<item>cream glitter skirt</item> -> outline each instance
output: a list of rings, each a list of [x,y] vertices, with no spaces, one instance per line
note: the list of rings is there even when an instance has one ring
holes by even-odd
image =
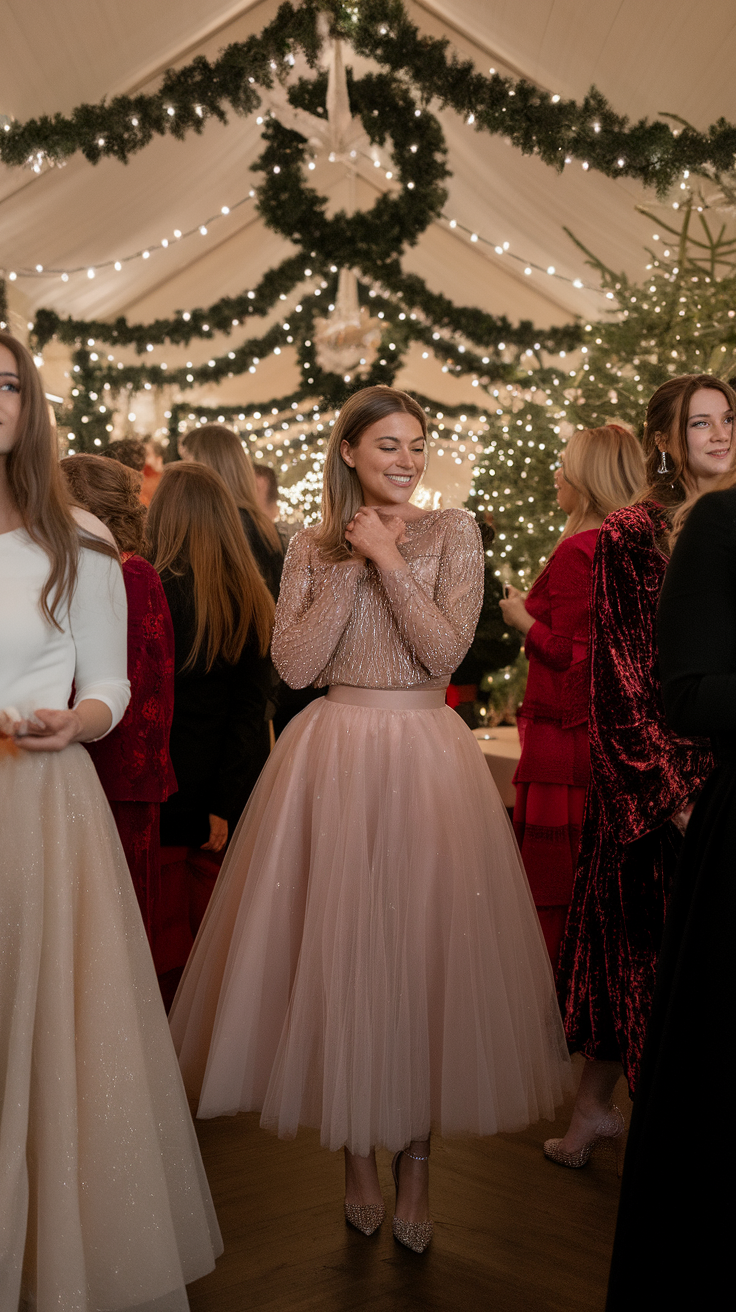
[[[199,1117],[261,1109],[263,1125],[288,1138],[302,1125],[320,1128],[323,1145],[365,1155],[376,1145],[396,1151],[435,1128],[444,1135],[518,1130],[543,1116],[549,1118],[569,1084],[569,1063],[549,960],[510,823],[476,740],[440,693],[337,688],[299,714],[282,733],[241,818],[173,1005],[170,1022],[188,1092],[199,1097]]]
[[[184,1286],[211,1269],[222,1245],[136,899],[113,819],[88,754],[77,744],[62,752],[0,756],[0,1076],[3,1091],[0,1125],[0,1309],[30,1308],[43,1312],[182,1312],[189,1306]]]

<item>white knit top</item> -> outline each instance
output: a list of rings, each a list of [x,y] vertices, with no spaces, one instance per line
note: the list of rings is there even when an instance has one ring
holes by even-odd
[[[75,704],[92,697],[108,705],[112,715],[112,729],[122,718],[131,694],[127,674],[127,601],[120,564],[109,557],[83,547],[79,556],[78,578],[71,604],[67,609],[59,608],[57,619],[61,629],[52,626],[43,616],[38,602],[49,572],[49,558],[22,528],[0,535],[0,710],[14,711],[24,718],[37,709],[66,709],[75,681]],[[99,536],[109,536],[100,523]]]

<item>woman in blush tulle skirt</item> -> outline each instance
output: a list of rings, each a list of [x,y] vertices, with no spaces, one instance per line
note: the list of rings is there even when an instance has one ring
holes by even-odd
[[[128,703],[126,591],[116,547],[104,524],[85,510],[71,508],[63,482],[41,379],[27,350],[7,333],[0,333],[0,1089],[0,1309],[4,1312],[188,1312],[186,1285],[212,1269],[222,1244],[131,878],[111,813],[92,761],[81,744],[100,740],[121,721]]]
[[[393,1151],[397,1199],[393,1226],[396,1239],[420,1253],[429,1244],[428,1166],[430,1132],[485,1135],[520,1129],[543,1116],[550,1118],[568,1083],[568,1060],[547,953],[508,818],[473,735],[444,702],[446,684],[471,642],[482,598],[483,564],[479,528],[465,511],[422,512],[409,502],[426,465],[426,423],[422,407],[404,393],[379,386],[354,394],[339,413],[326,456],[322,524],[299,533],[289,546],[276,618],[272,658],[290,686],[328,686],[328,696],[309,705],[282,733],[240,821],[169,1018],[186,1085],[198,1099],[201,1118],[258,1108],[264,1126],[291,1138],[300,1125],[319,1127],[326,1148],[346,1148],[346,1220],[369,1235],[385,1215],[373,1153],[377,1146]]]

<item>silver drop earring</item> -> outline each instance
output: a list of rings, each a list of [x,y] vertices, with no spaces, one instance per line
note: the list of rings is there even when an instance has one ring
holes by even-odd
[[[661,451],[661,458],[660,463],[657,470],[658,474],[666,474],[668,470],[666,455],[666,452],[663,448]]]

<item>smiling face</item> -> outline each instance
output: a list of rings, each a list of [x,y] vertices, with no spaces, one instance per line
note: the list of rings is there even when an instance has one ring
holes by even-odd
[[[341,444],[341,455],[346,464],[355,469],[360,482],[365,505],[375,507],[398,507],[408,502],[424,472],[426,451],[426,444],[420,421],[410,414],[399,411],[377,421],[364,430],[357,444],[351,447],[345,439]]]
[[[17,362],[13,354],[7,347],[0,345],[0,457],[6,455],[12,450],[15,443],[20,412],[20,391]]]
[[[734,455],[733,436],[734,415],[724,394],[719,390],[711,388],[701,388],[693,394],[689,404],[687,426],[688,467],[700,491],[710,482],[721,476],[730,466]]]

